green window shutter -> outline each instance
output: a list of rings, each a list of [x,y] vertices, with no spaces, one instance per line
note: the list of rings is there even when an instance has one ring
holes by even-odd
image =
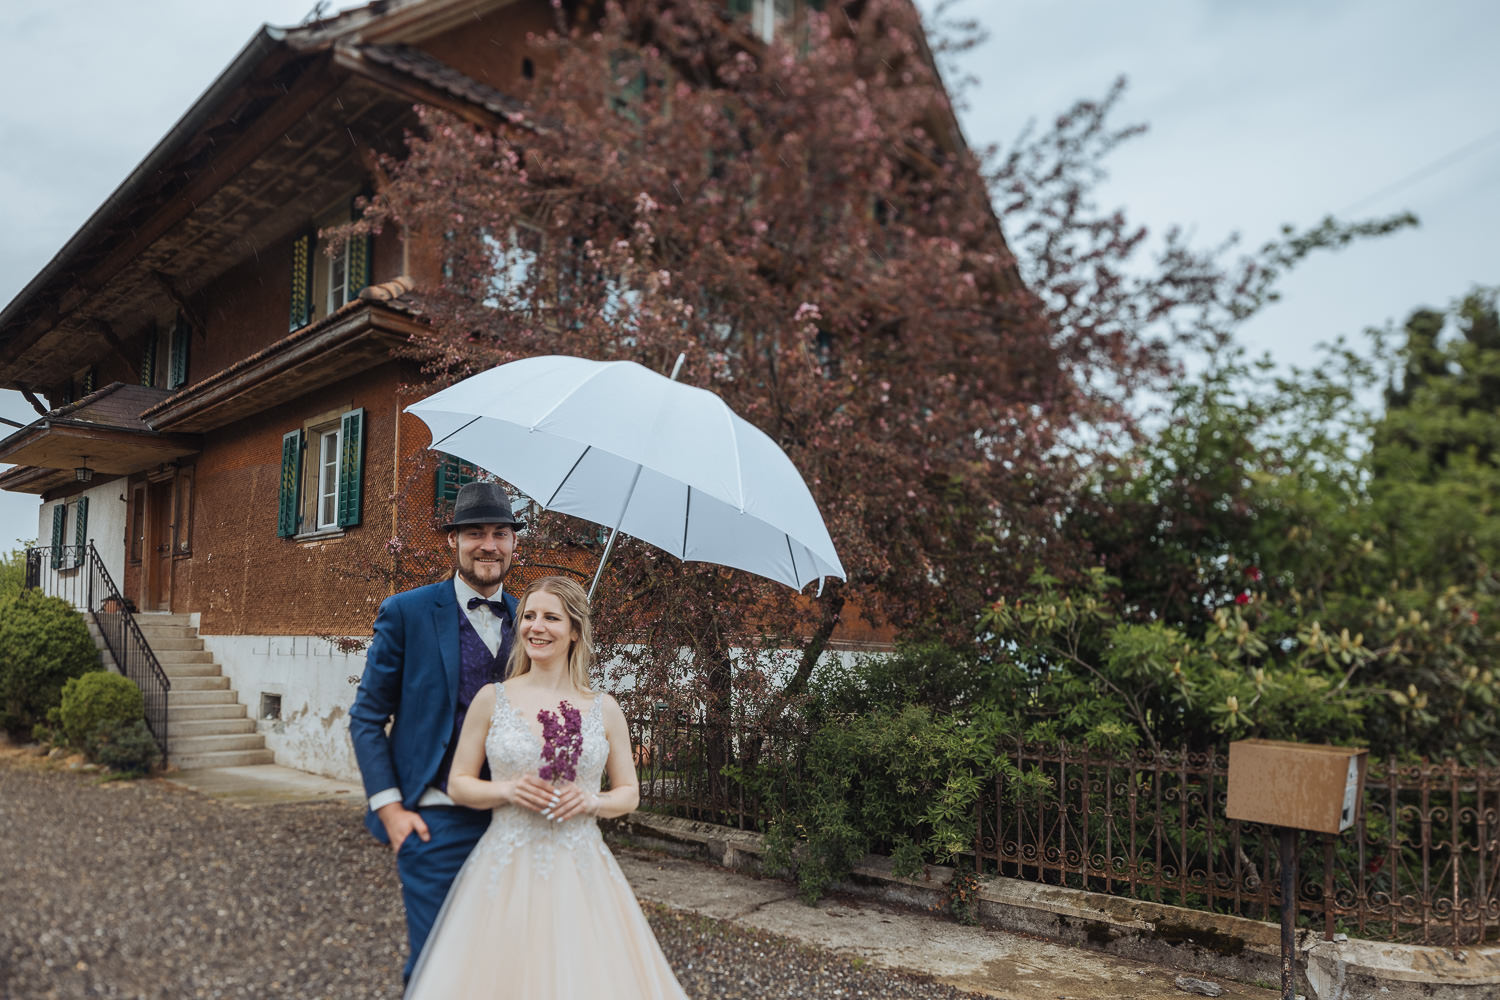
[[[337,502],[337,523],[340,528],[359,525],[361,517],[362,471],[364,447],[363,427],[365,410],[359,409],[344,413],[341,418],[341,451],[339,464]]]
[[[355,300],[360,292],[371,283],[372,238],[368,233],[350,238],[347,246],[346,277],[346,302]],[[361,214],[351,200],[350,211],[351,220],[358,220]]]
[[[314,237],[313,233],[305,233],[295,239],[292,245],[290,309],[289,330],[297,330],[311,322],[313,311],[313,257]]]
[[[66,519],[66,503],[60,503],[53,509],[53,515],[50,562],[53,569],[61,568],[63,560],[62,550],[64,542]]]
[[[88,542],[87,525],[89,502],[88,496],[80,496],[77,503],[77,508],[74,539],[76,547],[73,556],[73,565],[82,565],[85,560],[84,553]]]
[[[752,0],[729,0],[729,9],[731,13],[737,15],[748,14],[751,12]]]
[[[86,371],[82,381],[82,391],[81,395],[86,396],[92,394],[97,387],[97,366],[90,366],[90,368]]]
[[[180,316],[174,323],[171,331],[170,367],[166,389],[176,389],[186,384],[188,375],[188,357],[191,331],[188,323]]]
[[[297,534],[300,517],[303,439],[303,431],[297,430],[284,435],[279,496],[278,521],[278,537],[289,537]]]
[[[149,387],[154,386],[155,382],[158,337],[154,327],[148,335],[143,348],[141,364],[141,385]]]
[[[436,472],[435,504],[441,509],[446,505],[450,508],[456,501],[457,493],[462,485],[476,480],[477,474],[475,467],[448,453],[440,453],[441,457]]]

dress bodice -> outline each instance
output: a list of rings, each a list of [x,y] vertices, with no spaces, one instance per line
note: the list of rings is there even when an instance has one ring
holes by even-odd
[[[475,851],[490,861],[492,878],[497,878],[519,844],[530,843],[539,874],[546,878],[550,870],[555,849],[601,851],[604,847],[595,818],[584,813],[560,824],[520,806],[501,806],[494,809],[491,824]],[[493,780],[502,781],[536,773],[542,762],[542,739],[534,727],[509,700],[503,683],[496,683],[495,705],[484,747]],[[582,744],[576,770],[576,784],[586,792],[598,792],[609,750],[602,717],[602,695],[596,695],[590,708],[580,709]]]

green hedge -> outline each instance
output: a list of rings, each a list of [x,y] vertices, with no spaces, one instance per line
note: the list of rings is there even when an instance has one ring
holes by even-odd
[[[35,590],[24,590],[0,602],[0,728],[21,739],[29,738],[35,725],[44,721],[49,711],[60,705],[62,687],[67,680],[99,668],[100,658],[81,614],[63,599],[45,596]]]

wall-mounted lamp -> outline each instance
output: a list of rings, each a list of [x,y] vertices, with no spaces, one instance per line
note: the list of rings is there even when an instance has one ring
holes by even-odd
[[[76,481],[82,483],[90,483],[93,477],[93,470],[87,466],[87,456],[81,456],[81,465],[74,470]]]

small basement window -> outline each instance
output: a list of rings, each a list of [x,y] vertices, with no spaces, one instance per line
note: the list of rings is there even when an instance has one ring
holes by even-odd
[[[278,694],[267,693],[263,692],[260,696],[260,707],[258,715],[259,719],[266,721],[275,721],[281,719],[281,712],[282,696]]]

